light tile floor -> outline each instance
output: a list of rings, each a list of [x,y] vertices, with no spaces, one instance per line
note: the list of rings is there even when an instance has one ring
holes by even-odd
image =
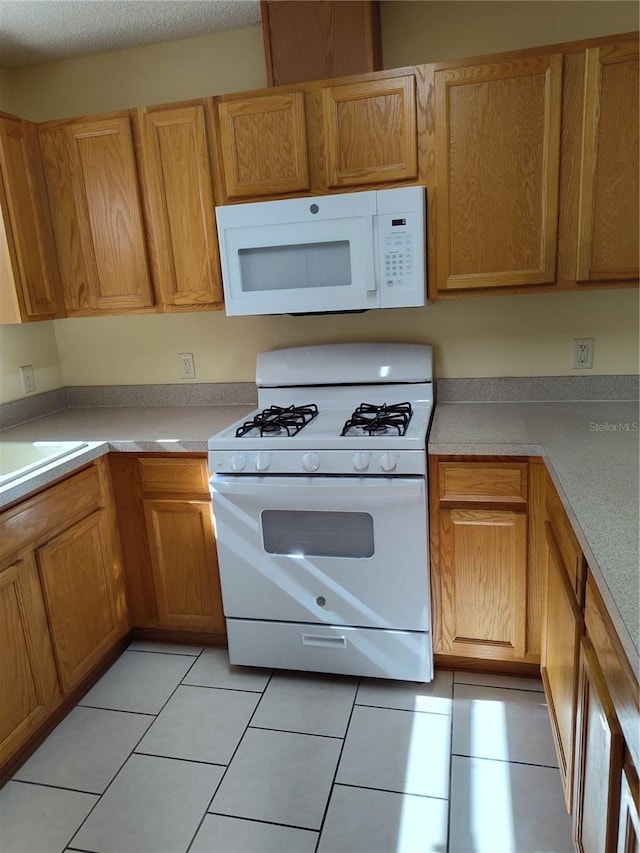
[[[78,850],[99,853],[395,853],[486,851],[490,853],[569,853],[573,849],[541,683],[531,679],[439,671],[430,685],[229,667],[226,650],[135,642],[88,693],[0,793],[0,850],[4,853],[59,853]]]

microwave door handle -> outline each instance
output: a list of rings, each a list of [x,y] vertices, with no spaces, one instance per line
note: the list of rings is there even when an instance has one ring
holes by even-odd
[[[364,261],[366,266],[364,272],[366,280],[366,292],[376,292],[378,288],[377,285],[377,259],[374,261],[374,254],[377,248],[378,242],[378,236],[377,217],[371,216],[370,248],[365,253],[365,257]]]

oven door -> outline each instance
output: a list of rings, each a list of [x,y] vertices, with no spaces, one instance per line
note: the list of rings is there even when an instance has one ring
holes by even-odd
[[[215,475],[211,482],[224,610],[227,618],[253,619],[423,631],[430,630],[428,558],[428,522],[425,478],[281,477]]]

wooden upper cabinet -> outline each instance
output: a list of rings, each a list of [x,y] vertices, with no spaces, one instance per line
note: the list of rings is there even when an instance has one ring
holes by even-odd
[[[322,88],[323,131],[326,168],[326,185],[335,188],[417,179],[416,109],[415,80],[413,74],[355,83],[348,83]]]
[[[639,236],[640,230],[639,207],[640,190],[639,175],[639,47],[637,41],[590,48],[586,50],[585,71],[576,280],[580,282],[637,280],[639,276]]]
[[[436,69],[434,77],[435,100],[436,222],[434,255],[436,292],[441,293],[479,288],[517,287],[550,283],[555,281],[562,68],[562,54],[551,54]]]
[[[262,0],[261,7],[268,85],[275,86],[376,71],[382,67],[380,22],[378,3],[371,0],[312,0]]]
[[[40,128],[40,138],[67,309],[70,315],[113,313],[150,309],[154,303],[130,118],[128,113],[104,118],[92,118],[71,123],[46,124]]]
[[[147,219],[150,251],[156,284],[164,309],[170,311],[206,309],[223,302],[215,221],[213,187],[208,135],[208,116],[205,101],[187,105],[156,109],[140,109],[136,116]]]
[[[48,209],[35,125],[17,118],[0,117],[0,322],[12,323],[48,319],[63,315],[59,289],[58,269]]]
[[[302,91],[283,94],[267,94],[232,100],[220,100],[217,105],[224,174],[224,194],[230,198],[270,196],[304,191],[309,188],[309,176],[305,120],[304,97]]]

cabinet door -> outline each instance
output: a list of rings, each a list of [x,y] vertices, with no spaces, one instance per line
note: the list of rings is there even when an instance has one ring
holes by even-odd
[[[562,55],[554,54],[435,71],[436,175],[436,232],[435,257],[436,289],[441,292],[475,288],[515,287],[555,282],[556,261]]]
[[[621,281],[639,278],[639,200],[640,194],[639,171],[639,48],[637,42],[590,48],[586,52],[582,158],[578,234],[577,281]]]
[[[215,224],[214,203],[205,106],[201,103],[177,108],[154,110],[139,110],[138,115],[148,228],[156,282],[164,309],[169,311],[205,309],[222,302],[221,277]]]
[[[586,638],[582,638],[580,654],[576,732],[575,771],[573,815],[573,827],[576,849],[581,853],[613,853],[616,847],[619,795],[623,756],[623,740],[610,697],[591,642]]]
[[[410,75],[400,77],[328,87],[323,90],[323,111],[327,185],[335,188],[415,179],[417,174],[416,107],[414,77]]]
[[[288,94],[268,95],[238,100],[218,102],[218,113],[223,159],[223,165],[226,194],[228,198],[277,195],[307,190],[309,186],[308,164],[303,93],[296,92]]]
[[[113,547],[110,539],[111,531],[106,510],[99,510],[73,526],[36,551],[51,631],[55,656],[63,689],[67,691],[82,678],[126,630],[121,614],[123,609],[122,602],[116,599],[124,596],[124,590],[116,582]]]
[[[442,653],[497,660],[523,659],[525,652],[526,605],[526,513],[484,509],[452,509],[440,513],[440,554],[442,625],[442,647],[435,650]]]
[[[44,188],[42,169],[34,125],[24,121],[5,118],[0,120],[0,274],[3,278],[0,282],[0,322],[14,322],[49,319],[61,315],[58,299],[58,270]]]
[[[166,500],[146,499],[143,504],[151,555],[151,562],[159,619],[162,626],[207,631],[223,631],[225,627],[219,583],[217,557],[211,504],[209,500]]]
[[[618,839],[616,853],[640,853],[640,819],[639,808],[640,794],[637,775],[634,769],[629,763],[623,769],[620,798],[620,814],[618,830]]]
[[[548,571],[545,626],[544,624],[541,660],[541,673],[547,700],[561,776],[568,810],[571,811],[571,798],[572,794],[578,653],[580,639],[584,631],[583,617],[576,600],[575,593],[570,582],[551,526],[546,521],[545,525],[548,548]]]
[[[154,304],[130,120],[128,114],[110,118],[46,125],[40,129],[40,139],[56,241],[63,279],[65,303],[69,315],[87,315],[105,313],[119,313],[150,308]]]
[[[59,696],[59,686],[36,565],[33,556],[29,556],[0,570],[0,765],[12,754],[44,720]]]
[[[381,58],[380,27],[378,3],[371,0],[335,0],[331,2],[311,3],[292,0],[263,0],[261,7],[268,81],[270,86],[275,86],[356,74],[378,70],[382,67]]]

